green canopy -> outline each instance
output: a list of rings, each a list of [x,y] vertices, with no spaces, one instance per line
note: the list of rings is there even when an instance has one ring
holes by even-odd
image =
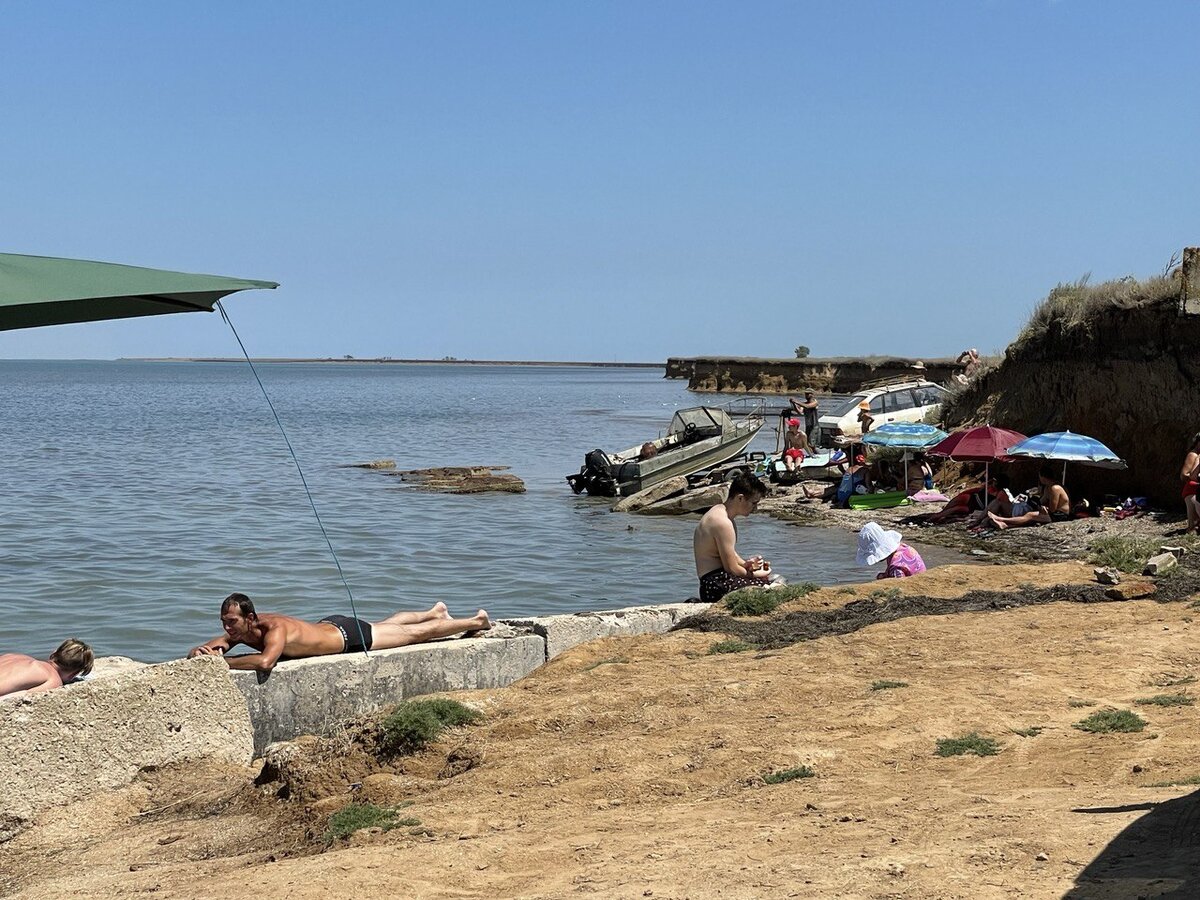
[[[180,312],[212,311],[215,303],[227,294],[248,289],[274,289],[278,283],[201,274],[192,274],[100,262],[0,253],[0,331],[41,326],[155,315]]]

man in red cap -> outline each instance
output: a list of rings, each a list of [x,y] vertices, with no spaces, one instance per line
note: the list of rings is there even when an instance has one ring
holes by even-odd
[[[805,435],[800,429],[800,418],[789,418],[787,422],[787,430],[784,440],[783,461],[788,472],[794,472],[806,456],[812,451]]]

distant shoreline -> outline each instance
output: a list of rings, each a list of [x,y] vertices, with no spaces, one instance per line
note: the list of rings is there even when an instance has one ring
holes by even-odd
[[[331,363],[344,364],[371,363],[421,365],[515,366],[552,367],[648,368],[665,369],[665,362],[546,361],[512,360],[408,359],[386,358],[253,358],[252,362],[278,364],[301,363]],[[122,357],[116,361],[160,362],[237,363],[244,360],[240,357],[202,358],[180,357],[151,358],[133,357]]]

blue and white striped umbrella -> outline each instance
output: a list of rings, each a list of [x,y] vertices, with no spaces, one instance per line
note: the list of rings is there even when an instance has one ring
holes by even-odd
[[[1034,458],[1070,462],[1076,462],[1095,467],[1114,469],[1126,469],[1128,464],[1101,442],[1088,436],[1065,431],[1035,435],[1007,449],[1008,456]]]
[[[863,444],[906,449],[921,449],[932,445],[948,437],[947,433],[931,425],[919,423],[891,422],[883,425],[866,433],[862,438]]]

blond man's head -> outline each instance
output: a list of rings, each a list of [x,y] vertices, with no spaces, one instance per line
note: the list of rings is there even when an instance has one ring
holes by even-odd
[[[53,653],[50,657],[50,662],[58,667],[66,673],[72,673],[74,677],[85,675],[91,672],[94,661],[93,651],[88,645],[76,639],[72,638],[63,642]]]

